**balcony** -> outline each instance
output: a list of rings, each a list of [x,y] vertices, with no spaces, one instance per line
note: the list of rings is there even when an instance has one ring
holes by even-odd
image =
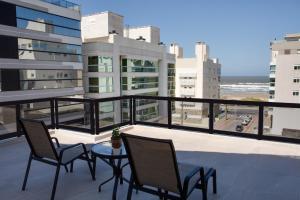
[[[202,99],[132,96],[125,96],[103,99],[88,99],[62,98],[31,100],[0,103],[1,130],[1,139],[11,138],[0,142],[0,157],[1,161],[0,170],[0,194],[3,199],[49,199],[51,191],[55,169],[46,165],[37,162],[33,162],[31,174],[28,180],[27,191],[21,192],[21,186],[29,153],[29,148],[16,121],[20,118],[27,118],[42,119],[55,131],[54,135],[64,144],[79,142],[90,144],[109,139],[112,125],[119,125],[124,132],[158,138],[167,138],[173,140],[179,161],[216,167],[218,175],[218,195],[213,195],[210,186],[208,199],[238,200],[243,199],[300,199],[300,193],[296,186],[300,183],[300,148],[298,135],[289,133],[286,129],[296,129],[297,118],[292,118],[300,108],[299,104]],[[56,195],[56,199],[111,199],[113,183],[104,186],[100,194],[97,190],[98,184],[110,176],[113,171],[102,162],[97,163],[96,181],[91,181],[86,164],[82,160],[75,163],[74,173],[61,173]],[[135,114],[139,109],[140,102],[146,100],[156,101],[159,107],[159,118],[155,121],[138,121]],[[252,119],[242,132],[236,132],[234,124],[241,122],[237,118],[242,115],[252,115]],[[119,186],[117,199],[126,199],[128,183]],[[133,195],[133,199],[158,199],[153,196],[140,192]],[[178,106],[187,103],[196,103],[197,109],[189,110]],[[201,199],[201,192],[195,190],[190,199]],[[114,119],[104,120],[104,116],[111,112],[124,116],[114,115]],[[289,127],[281,125],[285,128],[278,129],[279,121],[284,122],[284,118],[289,122]],[[114,102],[114,111],[109,109],[106,102]],[[129,178],[130,170],[125,167],[124,176]],[[278,114],[283,114],[283,118],[279,119],[274,116]],[[10,115],[3,116],[4,111]]]

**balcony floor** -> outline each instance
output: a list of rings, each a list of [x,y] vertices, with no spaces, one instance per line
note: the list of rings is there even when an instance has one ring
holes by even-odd
[[[216,167],[218,176],[218,194],[213,196],[211,183],[209,186],[209,199],[240,200],[270,200],[295,200],[300,199],[300,191],[298,187],[300,183],[300,145],[265,141],[225,136],[204,134],[193,132],[143,126],[133,126],[125,132],[130,133],[159,138],[169,138],[173,139],[179,161]],[[29,149],[23,137],[11,140],[0,142],[0,191],[1,199],[28,200],[34,200],[49,199],[55,172],[55,168],[51,166],[34,161],[30,173],[27,185],[27,191],[21,192],[21,186],[29,153]],[[97,192],[98,183],[110,177],[112,169],[102,162],[98,160],[97,167],[96,181],[92,181],[86,164],[82,161],[76,161],[74,168],[74,173],[67,173],[63,170],[61,170],[56,196],[56,199],[72,200],[81,199],[89,200],[96,199],[111,199],[113,183],[111,182],[103,187],[101,193]],[[118,188],[118,199],[126,199],[128,186],[126,183]],[[145,200],[158,198],[141,192],[133,195],[133,199]],[[70,143],[70,137],[66,137],[65,132],[61,130],[56,135],[62,143]],[[201,192],[196,190],[189,199],[202,199]],[[128,177],[129,173],[129,169],[125,169],[125,176]],[[86,140],[87,144],[92,141]]]

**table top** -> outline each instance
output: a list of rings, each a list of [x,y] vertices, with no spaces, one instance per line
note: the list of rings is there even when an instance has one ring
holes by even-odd
[[[114,159],[121,159],[126,158],[128,157],[125,149],[123,143],[119,149],[116,149],[112,148],[112,145],[110,141],[107,141],[103,142],[96,144],[92,146],[91,151],[93,155],[101,158]]]

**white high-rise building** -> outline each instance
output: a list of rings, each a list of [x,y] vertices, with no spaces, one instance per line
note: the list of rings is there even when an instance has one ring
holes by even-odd
[[[287,34],[284,38],[284,40],[276,40],[272,42],[270,47],[271,51],[270,74],[269,101],[274,102],[300,103],[300,35],[299,33],[297,34]],[[299,117],[300,113],[300,109],[278,108],[274,107],[271,112],[273,115],[270,125],[271,127],[271,134],[280,135],[291,136],[295,136],[300,133]]]
[[[175,56],[171,54],[167,53],[166,46],[160,42],[160,29],[152,26],[134,27],[123,26],[123,16],[110,12],[104,12],[96,14],[82,17],[82,32],[83,44],[84,66],[84,76],[86,96],[92,98],[101,98],[128,95],[175,96],[175,76],[174,72]],[[166,114],[166,106],[157,101],[144,100],[137,102],[137,119],[144,121],[155,121],[160,120],[161,116]],[[120,104],[113,102],[109,102],[100,104],[100,108],[101,116],[107,116],[102,119],[102,124],[106,125],[123,120],[128,116],[128,110],[123,109],[123,119],[118,119],[119,113],[114,111],[120,110]]]
[[[175,91],[177,97],[198,98],[207,98],[218,99],[220,96],[220,90],[219,83],[220,85],[221,65],[217,59],[210,58],[209,53],[209,49],[208,45],[203,42],[197,42],[195,46],[195,58],[183,58],[183,49],[177,44],[172,44],[170,47],[170,53],[176,54],[176,93]],[[198,116],[200,115],[207,116],[208,112],[208,104],[192,103],[184,103],[176,102],[176,109],[183,109],[193,111],[193,113],[189,112],[191,116],[184,116],[184,118],[190,117],[193,118],[193,115]]]

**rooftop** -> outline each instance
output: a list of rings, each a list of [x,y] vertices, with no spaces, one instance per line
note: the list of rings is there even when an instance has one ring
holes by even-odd
[[[172,139],[174,143],[178,160],[183,162],[211,166],[215,167],[217,171],[218,195],[212,194],[212,188],[209,184],[208,199],[241,200],[253,199],[260,200],[273,199],[271,200],[294,199],[300,199],[300,192],[297,187],[300,183],[300,146],[295,144],[288,144],[284,143],[217,135],[213,135],[202,133],[138,125],[135,125],[126,130],[127,133],[136,134],[151,137]],[[26,192],[21,192],[21,186],[29,153],[29,148],[23,137],[19,138],[0,142],[0,157],[1,161],[0,170],[0,179],[1,198],[6,199],[39,200],[44,198],[51,193],[51,188],[55,171],[55,167],[48,166],[34,161],[31,169]],[[97,188],[99,183],[109,177],[112,173],[111,169],[103,162],[98,162],[96,177],[96,181],[92,181],[88,169],[83,161],[76,161],[73,174],[64,172],[60,174],[56,195],[56,199],[74,200],[79,199],[110,199],[112,193],[113,183],[104,186],[102,192],[98,193]],[[61,143],[66,144],[74,142],[71,132],[59,128],[54,135],[59,138]],[[125,199],[129,184],[125,183],[119,186],[117,199]],[[133,199],[157,199],[157,197],[140,192],[133,195]],[[202,199],[201,192],[195,191],[189,199]],[[125,177],[130,176],[128,167],[125,171]],[[83,140],[87,143],[91,143],[91,140]],[[78,137],[74,140],[80,140]]]

